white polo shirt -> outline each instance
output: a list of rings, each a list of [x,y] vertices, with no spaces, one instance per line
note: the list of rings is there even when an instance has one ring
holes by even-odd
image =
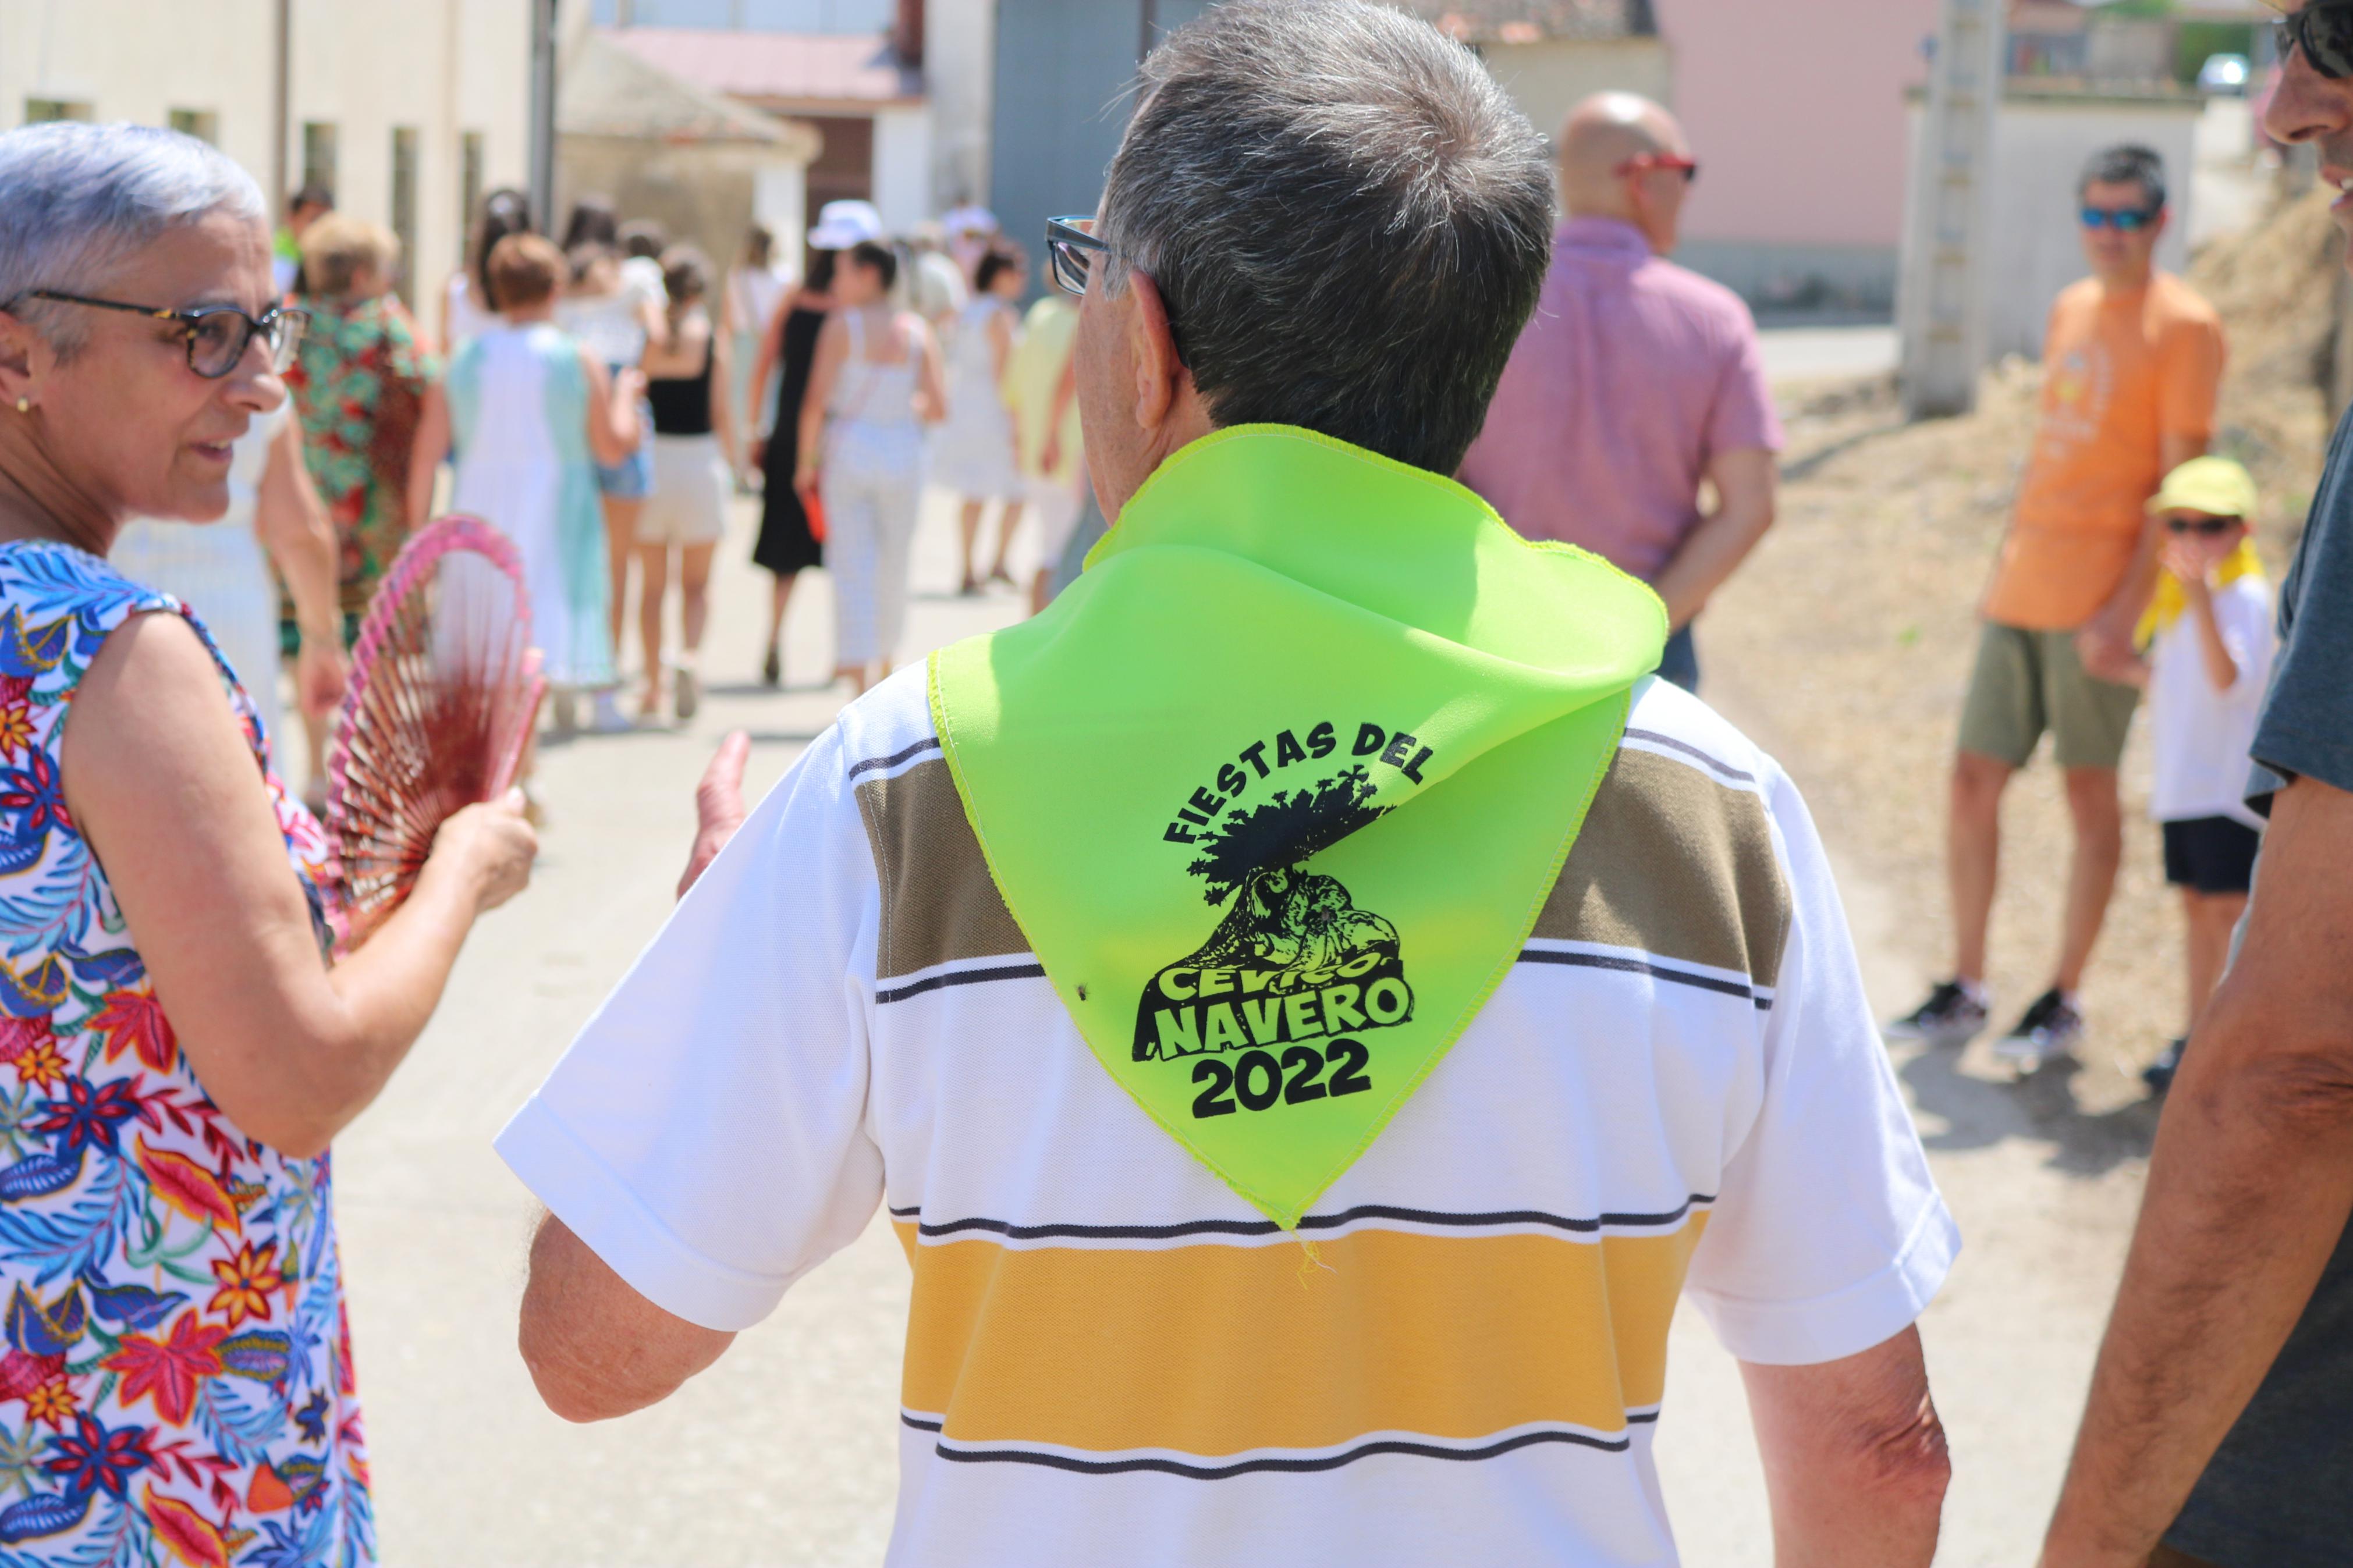
[[[1651,681],[1518,966],[1409,1103],[1292,1236],[1278,1231],[1157,1128],[1092,1057],[996,891],[940,752],[919,668],[854,703],[760,806],[498,1142],[501,1155],[550,1208],[636,1289],[673,1313],[719,1330],[748,1328],[887,1204],[911,1264],[912,1312],[902,1392],[902,1493],[889,1563],[993,1568],[1268,1563],[1668,1564],[1676,1557],[1651,1455],[1674,1301],[1689,1292],[1735,1355],[1755,1363],[1820,1363],[1870,1349],[1912,1322],[1941,1283],[1958,1245],[1873,1026],[1834,887],[1807,811],[1781,771],[1694,698]]]

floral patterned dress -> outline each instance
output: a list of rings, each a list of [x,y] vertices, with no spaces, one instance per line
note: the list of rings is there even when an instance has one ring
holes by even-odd
[[[174,1041],[104,871],[72,821],[62,795],[58,744],[76,687],[109,632],[137,612],[187,613],[175,600],[126,581],[101,560],[62,544],[0,544],[0,1289],[6,1297],[0,1368],[0,1568],[349,1568],[375,1562],[374,1520],[342,1303],[328,1158],[288,1160],[240,1132],[208,1098]],[[265,746],[250,704],[223,663],[223,682],[249,740],[325,949],[327,931],[318,890],[329,861],[322,830],[269,773]]]
[[[408,467],[427,391],[441,375],[440,363],[424,345],[415,322],[395,296],[354,301],[306,296],[298,302],[312,315],[288,380],[302,421],[307,467],[337,530],[342,606],[346,616],[361,616],[406,539]]]

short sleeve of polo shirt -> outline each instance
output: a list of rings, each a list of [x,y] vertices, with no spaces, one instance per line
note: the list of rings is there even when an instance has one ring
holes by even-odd
[[[1744,306],[1734,300],[1726,315],[1730,339],[1706,433],[1708,455],[1756,448],[1779,452],[1786,441],[1772,396],[1754,322]]]
[[[795,1280],[860,1235],[882,1197],[883,1163],[865,1124],[870,1070],[860,973],[871,973],[878,896],[837,728],[828,731],[758,806],[496,1142],[501,1157],[546,1207],[640,1294],[674,1314],[713,1330],[742,1331],[767,1316]]]
[[[1770,1364],[1813,1364],[1858,1353],[1885,1341],[1915,1321],[1940,1287],[1958,1250],[1958,1233],[1936,1185],[1873,1019],[1831,872],[1807,809],[1795,788],[1777,768],[1766,779],[1769,809],[1784,842],[1793,909],[1765,1041],[1763,1097],[1754,1121],[1725,1166],[1709,1225],[1694,1255],[1686,1289],[1728,1350],[1742,1361]]]
[[[2279,626],[2282,641],[2252,752],[2258,766],[2248,793],[2259,810],[2268,811],[2269,796],[2295,777],[2310,777],[2338,790],[2353,789],[2353,412],[2340,422],[2295,560],[2282,588]]]

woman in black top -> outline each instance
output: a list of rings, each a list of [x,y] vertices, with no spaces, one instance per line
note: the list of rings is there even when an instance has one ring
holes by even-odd
[[[781,361],[781,382],[771,435],[753,446],[752,459],[765,473],[765,498],[761,527],[753,555],[754,563],[775,575],[763,679],[771,687],[781,684],[780,635],[786,605],[797,573],[821,564],[822,548],[802,497],[794,488],[800,409],[813,364],[818,335],[832,304],[830,295],[838,252],[813,251],[805,282],[787,292],[764,334],[751,385],[764,388],[772,367]]]
[[[662,689],[664,605],[673,551],[677,552],[683,650],[675,674],[675,709],[681,721],[692,718],[700,703],[699,653],[708,616],[708,590],[715,549],[724,533],[733,470],[728,456],[737,449],[729,392],[733,385],[728,342],[716,330],[706,306],[712,277],[707,259],[691,245],[672,246],[662,258],[669,304],[667,342],[649,344],[644,361],[653,426],[652,484],[637,522],[634,543],[643,584],[638,611],[646,682],[639,720],[658,718]]]

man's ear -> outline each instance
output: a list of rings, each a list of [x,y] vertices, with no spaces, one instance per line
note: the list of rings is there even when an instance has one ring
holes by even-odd
[[[1140,270],[1131,270],[1126,289],[1133,305],[1127,313],[1132,361],[1136,377],[1134,413],[1140,430],[1157,431],[1167,422],[1177,397],[1185,369],[1178,358],[1166,306],[1155,281]]]

